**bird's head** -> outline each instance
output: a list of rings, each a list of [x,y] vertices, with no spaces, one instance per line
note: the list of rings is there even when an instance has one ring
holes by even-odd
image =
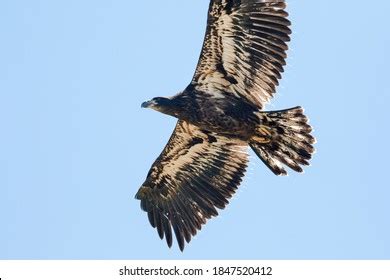
[[[177,116],[177,107],[173,99],[162,97],[155,97],[149,101],[143,102],[141,105],[142,108],[149,108],[160,112],[166,114],[174,116]]]

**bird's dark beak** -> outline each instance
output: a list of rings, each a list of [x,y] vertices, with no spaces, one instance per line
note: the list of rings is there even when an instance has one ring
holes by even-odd
[[[142,108],[146,108],[150,107],[153,103],[152,101],[145,101],[147,102],[143,102],[141,105]]]

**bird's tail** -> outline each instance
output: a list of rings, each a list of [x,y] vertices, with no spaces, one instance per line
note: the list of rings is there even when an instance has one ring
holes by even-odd
[[[257,127],[255,135],[249,141],[250,146],[263,162],[277,175],[288,175],[283,165],[285,165],[298,172],[303,172],[302,166],[308,165],[314,151],[315,138],[310,134],[312,130],[307,118],[303,113],[302,107],[294,107],[294,108],[278,111],[261,112],[260,115],[261,124]]]

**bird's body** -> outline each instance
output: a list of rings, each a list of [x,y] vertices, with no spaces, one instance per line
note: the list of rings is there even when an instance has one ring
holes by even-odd
[[[260,112],[257,107],[232,94],[224,94],[219,97],[207,92],[200,92],[192,87],[188,87],[185,91],[175,96],[170,99],[176,109],[175,116],[182,120],[186,121],[204,130],[212,132],[229,137],[236,138],[247,141],[252,137],[255,132],[256,127],[260,122],[259,114]],[[202,108],[207,108],[207,110],[202,110]]]
[[[303,172],[302,166],[308,165],[314,150],[312,145],[316,140],[310,135],[311,128],[301,106],[284,110],[267,112],[263,110],[265,103],[272,97],[284,67],[290,31],[284,0],[211,0],[205,38],[202,51],[194,77],[184,91],[170,98],[158,97],[143,103],[141,107],[150,108],[178,119],[176,127],[167,145],[152,166],[145,181],[135,196],[141,201],[141,208],[148,213],[148,217],[152,226],[157,229],[160,239],[165,237],[168,245],[172,245],[173,230],[181,250],[211,217],[218,215],[216,208],[223,209],[240,184],[248,163],[248,148],[249,146],[275,175],[287,175],[286,166],[297,172]]]

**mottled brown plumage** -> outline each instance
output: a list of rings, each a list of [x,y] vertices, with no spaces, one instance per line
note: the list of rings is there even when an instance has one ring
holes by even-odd
[[[286,166],[297,172],[303,172],[302,166],[308,165],[314,150],[312,145],[315,141],[311,134],[311,129],[301,107],[278,111],[266,112],[261,110],[273,95],[285,63],[287,44],[290,33],[288,15],[285,11],[286,3],[282,0],[211,0],[206,33],[203,47],[195,74],[189,86],[182,92],[170,98],[157,97],[141,105],[180,119],[167,145],[152,166],[145,181],[135,196],[141,201],[141,208],[147,212],[151,225],[156,228],[160,238],[165,238],[169,247],[172,245],[173,231],[181,250],[211,217],[218,215],[217,209],[223,209],[240,184],[248,162],[247,149],[249,145],[271,171],[278,175],[287,175]]]

